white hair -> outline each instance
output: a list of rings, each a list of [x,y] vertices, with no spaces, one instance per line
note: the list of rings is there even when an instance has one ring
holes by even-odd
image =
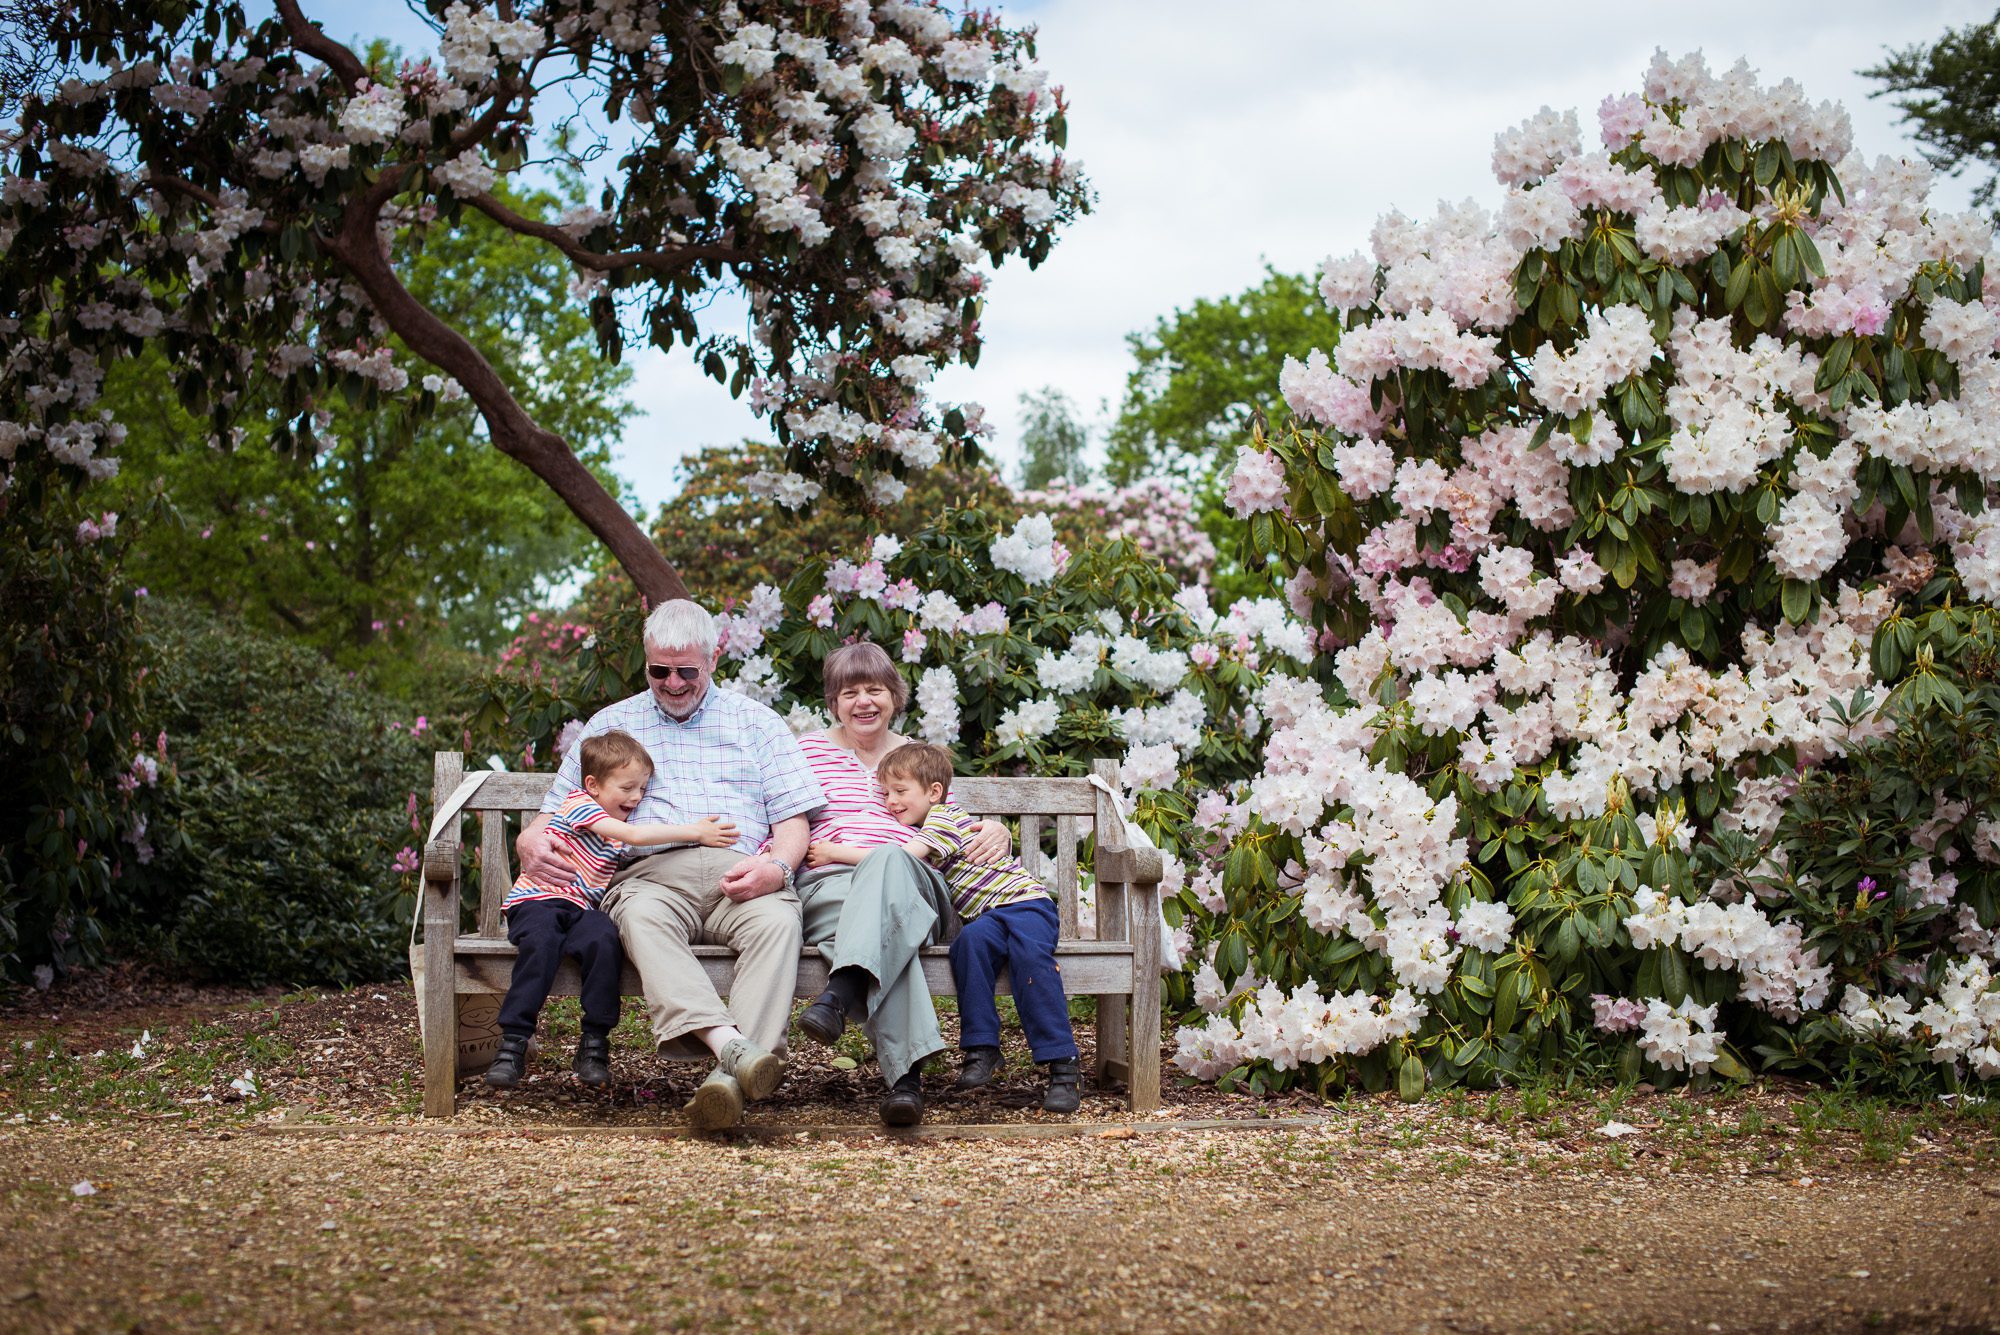
[[[662,602],[648,616],[644,629],[644,643],[664,651],[691,649],[704,654],[712,654],[718,646],[718,631],[712,614],[687,598]]]

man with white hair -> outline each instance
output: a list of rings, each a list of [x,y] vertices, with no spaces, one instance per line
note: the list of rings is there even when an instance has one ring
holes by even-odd
[[[714,1054],[717,1065],[686,1108],[696,1129],[716,1130],[740,1122],[745,1100],[766,1098],[782,1079],[786,1036],[800,950],[801,914],[793,880],[807,853],[809,813],[824,805],[824,796],[789,728],[770,707],[712,684],[719,656],[716,622],[691,600],[671,600],[654,609],[643,629],[649,689],[597,712],[567,752],[539,815],[525,826],[516,844],[521,870],[531,876],[563,871],[544,826],[565,795],[580,786],[580,740],[617,728],[640,740],[654,760],[654,775],[632,823],[686,823],[711,814],[734,822],[740,836],[730,848],[678,846],[640,858],[616,875],[602,905],[619,927],[624,949],[639,974],[658,1053],[674,1059]],[[726,1008],[691,948],[694,944],[722,944],[737,951],[734,985]]]

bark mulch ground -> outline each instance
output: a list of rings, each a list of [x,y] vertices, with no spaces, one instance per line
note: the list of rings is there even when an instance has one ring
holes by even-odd
[[[886,1136],[872,1121],[877,1077],[859,1053],[800,1045],[786,1089],[753,1112],[754,1136],[684,1138],[674,1109],[700,1071],[657,1067],[623,1034],[615,1094],[582,1092],[566,1077],[567,1036],[558,1032],[531,1083],[505,1098],[470,1089],[450,1122],[417,1119],[415,1031],[407,986],[284,995],[192,991],[126,971],[0,1006],[0,1330],[1459,1331],[2000,1330],[2000,1134],[1986,1105],[1894,1105],[1821,1090],[1768,1086],[1700,1094],[1557,1088],[1446,1095],[1408,1106],[1386,1098],[1264,1100],[1171,1084],[1161,1113],[1133,1120],[1114,1091],[1094,1092],[1077,1120],[1042,1115],[1024,1052],[998,1095],[934,1100],[924,1136]]]

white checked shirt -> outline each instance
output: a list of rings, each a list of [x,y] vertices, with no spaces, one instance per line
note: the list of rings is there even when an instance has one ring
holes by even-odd
[[[749,855],[764,845],[773,824],[820,809],[826,801],[794,736],[779,715],[769,707],[711,682],[695,712],[685,721],[673,720],[647,691],[609,705],[593,716],[563,759],[541,810],[554,813],[568,794],[582,786],[580,751],[582,738],[618,729],[632,735],[650,754],[656,767],[645,795],[629,822],[681,824],[712,815],[731,819],[739,830],[734,848]]]

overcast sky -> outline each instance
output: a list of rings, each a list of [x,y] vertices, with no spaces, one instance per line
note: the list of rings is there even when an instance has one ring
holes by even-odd
[[[1790,76],[1813,98],[1844,101],[1854,119],[1856,148],[1871,155],[1915,152],[1891,105],[1868,96],[1874,85],[1855,72],[1897,48],[1991,16],[1984,4],[1826,0],[1808,5],[1682,0],[1674,6],[1476,2],[1388,4],[1167,0],[1050,0],[999,5],[1013,21],[1038,24],[1040,59],[1071,99],[1069,146],[1098,190],[1098,209],[1067,232],[1039,271],[1012,264],[997,275],[984,321],[986,344],[977,370],[950,370],[938,382],[942,397],[982,401],[999,429],[995,452],[1014,458],[1018,395],[1047,384],[1062,389],[1090,413],[1118,403],[1130,362],[1124,337],[1197,298],[1226,296],[1255,284],[1265,263],[1296,272],[1364,247],[1375,217],[1394,207],[1419,218],[1443,199],[1497,199],[1488,163],[1494,134],[1546,106],[1575,109],[1592,145],[1602,97],[1636,90],[1655,46],[1677,55],[1698,47],[1718,69],[1746,56],[1768,84]],[[645,413],[629,426],[618,465],[648,513],[675,493],[674,464],[698,446],[766,433],[756,419],[686,360],[647,350],[635,358],[634,400]],[[379,32],[413,51],[430,43],[399,0],[306,1],[333,34]],[[1942,180],[1933,198],[1962,209],[1967,183]]]

